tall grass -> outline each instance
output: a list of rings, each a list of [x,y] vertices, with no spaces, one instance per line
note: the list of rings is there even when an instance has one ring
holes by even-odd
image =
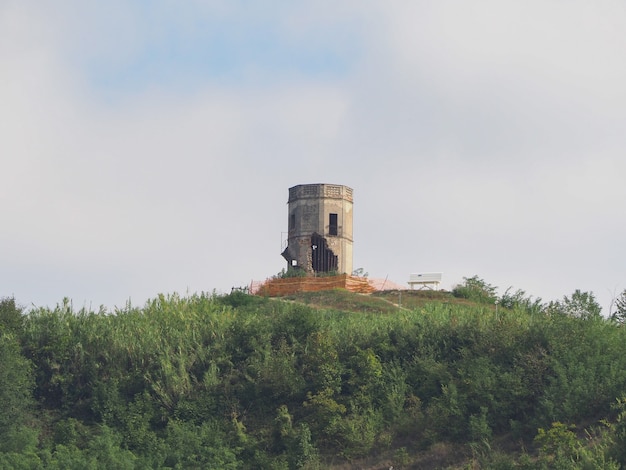
[[[473,435],[490,436],[494,433],[529,433],[554,421],[579,422],[611,415],[611,404],[626,391],[626,330],[600,318],[581,319],[560,315],[549,316],[517,304],[513,309],[426,297],[411,305],[395,306],[387,300],[337,291],[302,296],[299,302],[248,296],[240,293],[225,295],[158,296],[139,308],[128,305],[112,313],[77,310],[67,301],[52,309],[37,309],[26,315],[18,335],[23,355],[34,364],[35,398],[52,423],[75,418],[85,426],[106,425],[121,436],[121,445],[140,455],[167,455],[167,438],[215,429],[225,450],[215,453],[223,459],[244,459],[252,468],[269,456],[295,462],[305,443],[308,455],[329,459],[366,456],[376,448],[424,446],[441,439],[464,442]]]

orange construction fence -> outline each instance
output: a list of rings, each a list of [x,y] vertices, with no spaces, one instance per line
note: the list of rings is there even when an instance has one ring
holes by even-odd
[[[279,278],[269,279],[253,291],[257,295],[262,295],[272,297],[283,296],[298,292],[311,292],[341,288],[354,292],[361,293],[369,293],[373,292],[377,289],[371,284],[367,278],[363,277],[350,276],[346,274],[342,274],[334,276]]]

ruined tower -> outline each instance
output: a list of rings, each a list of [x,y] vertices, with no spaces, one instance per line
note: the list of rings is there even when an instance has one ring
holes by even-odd
[[[347,186],[328,184],[307,184],[294,186],[289,189],[288,211],[288,233],[287,246],[281,255],[287,260],[289,268],[301,269],[310,274],[332,272],[352,274],[353,266],[353,219],[352,215],[353,201],[353,190]]]

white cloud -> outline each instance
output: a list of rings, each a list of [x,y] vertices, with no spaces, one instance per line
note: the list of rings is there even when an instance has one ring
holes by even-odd
[[[626,63],[622,57],[624,8],[618,2],[482,2],[324,4],[308,3],[263,13],[260,25],[240,5],[196,3],[197,10],[161,1],[146,19],[124,1],[98,6],[66,5],[55,10],[10,3],[0,13],[0,59],[9,72],[0,75],[1,169],[10,176],[0,187],[3,222],[0,257],[0,295],[16,294],[18,301],[53,304],[67,294],[80,301],[121,305],[129,296],[138,302],[159,292],[222,289],[274,274],[282,268],[279,233],[285,229],[287,188],[299,183],[328,182],[351,185],[355,190],[355,266],[402,283],[412,270],[443,271],[446,288],[475,273],[504,289],[512,284],[548,299],[571,293],[576,288],[595,291],[600,297],[624,281],[622,241],[626,228],[619,216],[625,191],[620,181],[626,165],[622,159]],[[217,19],[243,38],[240,47],[271,24],[278,28],[276,47],[284,40],[290,50],[323,57],[335,40],[341,52],[331,59],[350,62],[333,75],[320,75],[259,62],[259,56],[240,55],[239,73],[246,79],[220,82],[193,65],[194,87],[185,88],[186,76],[174,85],[142,76],[131,88],[96,89],[90,75],[95,66],[130,68],[155,43],[167,49],[168,41],[201,38]]]

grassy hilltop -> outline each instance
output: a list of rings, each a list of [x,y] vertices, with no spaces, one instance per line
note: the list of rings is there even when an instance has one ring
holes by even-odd
[[[140,308],[128,306],[115,312],[74,311],[67,301],[53,309],[46,308],[23,312],[12,298],[0,301],[0,468],[91,468],[340,469],[437,468],[471,469],[626,468],[626,331],[617,320],[602,318],[592,295],[579,292],[546,305],[520,291],[497,297],[492,287],[474,276],[452,292],[392,291],[363,295],[340,290],[298,294],[275,300],[238,293],[226,295],[159,296]]]

